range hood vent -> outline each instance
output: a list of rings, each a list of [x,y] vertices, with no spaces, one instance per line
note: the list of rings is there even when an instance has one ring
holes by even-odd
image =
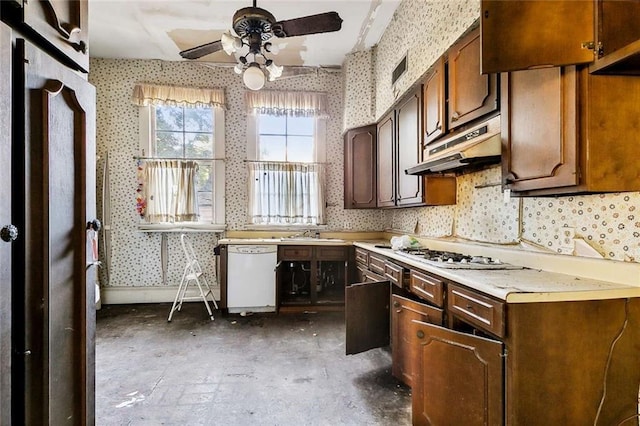
[[[501,155],[500,116],[496,116],[455,135],[448,136],[429,145],[424,162],[405,170],[406,175],[421,175],[455,170],[474,165],[496,163],[500,161]]]

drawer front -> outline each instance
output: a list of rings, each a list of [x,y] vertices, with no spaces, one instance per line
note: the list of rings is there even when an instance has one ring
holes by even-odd
[[[505,334],[504,303],[487,297],[471,290],[453,285],[448,286],[447,301],[448,308],[450,313],[468,323],[488,332],[503,338]]]
[[[369,269],[373,272],[380,275],[384,276],[385,272],[385,258],[372,253],[369,253]]]
[[[343,261],[348,259],[348,247],[344,246],[316,246],[316,258],[319,260],[328,260]]]
[[[420,272],[411,269],[410,274],[410,291],[417,296],[430,302],[437,306],[442,307],[443,305],[443,287],[444,289],[443,281],[436,277]]]
[[[312,246],[279,246],[278,253],[279,260],[311,260],[312,256]]]
[[[379,282],[386,281],[386,278],[383,276],[375,273],[368,270],[363,270],[362,272],[364,277],[363,282]]]
[[[404,283],[405,269],[401,266],[387,260],[384,265],[384,276],[389,279],[392,283],[402,288],[404,287]]]
[[[443,325],[444,316],[443,309],[441,309],[431,306],[394,294],[392,297],[392,305],[394,310],[398,314],[404,311],[409,313],[413,316],[418,316],[418,318],[411,318],[437,325]]]
[[[362,266],[368,267],[369,263],[369,253],[365,250],[356,247],[355,250],[355,261],[359,264],[364,265]]]

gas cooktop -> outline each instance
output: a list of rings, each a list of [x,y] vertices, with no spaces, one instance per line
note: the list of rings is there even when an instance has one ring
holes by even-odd
[[[525,269],[520,266],[504,263],[498,259],[482,256],[472,256],[453,252],[432,250],[425,248],[409,248],[396,251],[397,254],[419,262],[431,265],[436,267],[450,269],[480,269],[484,270],[517,269]]]

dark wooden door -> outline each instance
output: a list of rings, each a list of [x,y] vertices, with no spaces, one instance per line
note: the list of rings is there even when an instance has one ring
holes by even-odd
[[[425,79],[423,87],[424,144],[423,157],[426,150],[426,145],[435,140],[446,132],[446,97],[445,86],[446,82],[444,57],[440,57],[435,63],[433,68]]]
[[[396,173],[397,179],[397,206],[418,205],[423,202],[423,197],[422,178],[414,175],[406,175],[405,170],[418,164],[422,158],[422,87],[408,95],[396,109],[397,131],[397,169]]]
[[[594,30],[594,1],[556,0],[523,1],[481,0],[482,58],[482,73],[491,73],[528,69],[533,67],[557,65],[566,65],[593,62],[594,58],[594,51],[583,47],[583,43],[595,41]]]
[[[372,349],[390,345],[390,313],[389,309],[390,299],[390,281],[381,281],[381,282],[359,283],[347,286],[345,297],[346,349],[347,355],[360,353]]]
[[[5,24],[0,23],[0,83],[0,231],[1,235],[0,244],[0,424],[5,425],[11,424],[11,356],[12,349],[11,340],[11,271],[11,243],[12,235],[9,235],[11,223],[11,117],[11,89],[10,85],[11,65],[11,31]]]
[[[391,336],[391,343],[393,359],[392,374],[397,378],[409,386],[413,386],[413,379],[417,371],[419,354],[416,335],[412,331],[412,321],[416,320],[438,325],[442,325],[443,319],[443,310],[410,299],[396,294],[392,294],[391,325],[392,329]]]
[[[377,184],[376,180],[377,172],[376,157],[377,149],[376,126],[372,125],[350,130],[345,135],[344,154],[345,158],[344,163],[344,209],[363,208],[373,208],[377,207]]]
[[[480,73],[480,35],[479,30],[475,30],[456,43],[448,52],[448,96],[449,100],[448,109],[448,129],[453,130],[482,116],[498,110],[498,97],[497,74],[484,75]]]
[[[490,426],[504,424],[503,344],[501,342],[455,331],[418,321],[413,321],[413,333],[416,337],[419,353],[418,372],[413,382],[412,393],[412,417],[413,425],[459,425],[472,426],[479,425]]]
[[[395,178],[394,174],[395,136],[396,122],[395,115],[395,111],[391,111],[390,113],[381,119],[377,126],[377,207],[391,207],[395,206]]]
[[[14,136],[17,152],[13,175],[24,178],[13,193],[14,205],[23,207],[14,212],[24,232],[19,247],[22,266],[13,270],[14,282],[22,284],[14,287],[14,297],[22,302],[21,318],[14,317],[14,333],[21,337],[17,351],[22,354],[15,362],[14,378],[19,377],[23,387],[22,400],[13,406],[18,409],[18,423],[59,425],[68,424],[94,424],[95,288],[96,280],[95,266],[87,265],[86,234],[87,221],[95,220],[95,90],[88,82],[37,48],[19,39],[16,48],[20,60],[15,63],[20,86],[15,88],[15,99],[24,101],[23,105],[13,107],[24,112]]]
[[[571,66],[519,71],[502,75],[502,100],[503,178],[507,186],[514,191],[523,191],[576,185],[578,181],[578,160],[577,156],[578,136],[576,123],[578,82],[575,67]]]

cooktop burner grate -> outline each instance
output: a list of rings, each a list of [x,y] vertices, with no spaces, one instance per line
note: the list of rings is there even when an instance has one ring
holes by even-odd
[[[427,248],[408,248],[399,250],[397,253],[406,257],[425,263],[442,268],[457,269],[522,269],[522,267],[501,262],[500,260],[484,256],[473,256],[460,253],[445,251],[431,250]]]

